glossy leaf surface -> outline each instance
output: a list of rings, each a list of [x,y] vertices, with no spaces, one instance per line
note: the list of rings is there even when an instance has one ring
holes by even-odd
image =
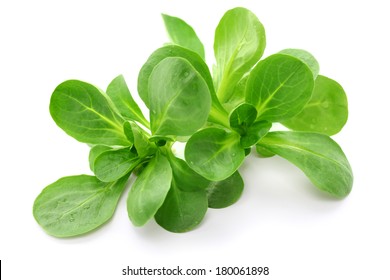
[[[101,154],[106,151],[112,150],[112,147],[107,146],[103,145],[95,145],[90,149],[89,158],[89,165],[92,172],[94,169],[94,163],[97,157]]]
[[[216,82],[217,95],[223,104],[231,98],[232,91],[241,78],[253,67],[263,54],[265,46],[265,34],[264,27],[253,13],[244,8],[235,8],[226,12],[219,23],[215,32],[214,47],[214,51],[217,63],[216,68],[216,74],[214,78]]]
[[[207,179],[213,181],[218,181],[223,180],[232,175],[236,171],[243,161],[245,156],[244,149],[241,148],[240,143],[240,135],[234,132],[229,132],[219,128],[206,128],[192,135],[186,145],[185,152],[185,158],[190,167],[195,171]]]
[[[211,99],[209,90],[204,80],[192,66],[189,62],[181,58],[175,57],[173,58],[167,58],[161,61],[154,69],[150,77],[149,82],[150,117],[152,134],[166,136],[174,135],[179,136],[186,136],[190,135],[199,129],[206,123],[209,113],[211,105]]]
[[[50,104],[50,112],[52,117],[58,126],[63,129],[66,133],[81,142],[92,144],[115,145],[119,145],[126,146],[130,144],[123,132],[122,125],[124,121],[110,106],[107,98],[103,95],[99,89],[85,82],[74,80],[69,80],[62,83],[56,88],[51,97]]]
[[[279,122],[290,118],[299,113],[310,99],[314,84],[313,76],[311,71],[305,63],[298,59],[292,56],[283,54],[275,54],[263,60],[251,71],[246,88],[246,102],[255,106],[258,112],[258,119],[274,122]]]
[[[316,187],[337,197],[345,197],[351,190],[353,182],[353,174],[349,163],[345,155],[337,143],[327,136],[322,134],[302,132],[296,132],[288,131],[284,132],[270,132],[257,144],[288,160],[301,169]]]
[[[145,118],[142,113],[138,105],[134,100],[122,75],[117,76],[109,85],[106,92],[123,118],[128,120],[137,121],[147,127],[149,126],[149,122]]]
[[[110,182],[115,181],[127,174],[136,167],[140,163],[139,158],[136,153],[132,152],[130,147],[125,147],[125,148],[109,150],[104,152],[97,156],[94,162],[94,173],[98,179],[104,182]]]
[[[314,80],[315,79],[316,79],[319,73],[320,68],[318,62],[312,54],[304,50],[300,49],[285,49],[281,51],[278,53],[290,55],[299,59],[305,63],[309,68],[312,72]]]
[[[127,207],[129,218],[135,226],[142,226],[153,217],[164,201],[170,188],[172,179],[172,171],[169,163],[167,159],[164,155],[157,153],[155,157],[148,164],[136,180],[130,190],[127,201]]]
[[[170,38],[172,42],[178,45],[191,50],[198,54],[204,61],[205,58],[204,46],[196,34],[193,28],[180,18],[171,16],[164,14],[162,14],[166,29]]]
[[[235,173],[226,179],[221,181],[211,182],[210,183],[206,190],[208,199],[208,206],[211,208],[224,208],[229,206],[235,203],[241,196],[244,187],[244,183],[242,177],[237,170]]]
[[[49,234],[58,237],[69,237],[83,234],[95,229],[109,220],[112,216],[116,208],[119,199],[125,187],[127,180],[126,176],[115,182],[106,183],[99,181],[96,177],[85,175],[64,177],[46,187],[36,199],[34,203],[33,212],[35,218],[39,225]]]
[[[155,215],[155,219],[158,224],[165,229],[172,232],[186,232],[195,228],[203,219],[207,211],[208,206],[206,192],[205,190],[191,191],[182,191],[174,182],[163,204]]]
[[[189,50],[179,46],[175,45],[169,45],[158,49],[154,52],[151,55],[141,69],[138,78],[138,92],[140,96],[146,105],[150,108],[149,103],[149,79],[152,72],[155,67],[163,60],[169,57],[180,57],[188,61],[193,67],[202,77],[205,81],[208,86],[211,93],[215,95],[213,81],[208,67],[201,57],[197,54]]]
[[[347,122],[348,116],[348,103],[346,95],[342,87],[335,81],[324,76],[319,75],[316,80],[312,96],[309,102],[305,106],[302,111],[292,118],[284,122],[282,124],[293,130],[317,132],[329,135],[333,135],[339,132]]]

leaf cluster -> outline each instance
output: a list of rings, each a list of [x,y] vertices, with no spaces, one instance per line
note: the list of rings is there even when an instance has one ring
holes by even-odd
[[[123,76],[116,77],[104,91],[91,84],[76,80],[68,80],[57,86],[50,99],[50,113],[57,125],[73,138],[90,146],[89,164],[94,176],[84,175],[64,177],[46,187],[35,200],[33,210],[34,217],[47,233],[60,238],[84,234],[99,227],[111,218],[131,174],[137,175],[127,195],[127,210],[130,221],[136,226],[142,226],[152,219],[168,231],[185,232],[195,228],[203,219],[208,208],[223,208],[234,204],[243,193],[244,183],[238,171],[246,156],[254,150],[262,157],[281,156],[301,169],[316,187],[336,197],[345,197],[351,191],[353,179],[351,168],[345,155],[337,143],[329,137],[340,131],[347,121],[348,113],[347,99],[343,88],[335,81],[319,74],[319,63],[309,52],[298,49],[286,49],[262,59],[266,43],[265,28],[252,12],[244,8],[235,8],[226,12],[216,28],[214,44],[215,63],[212,73],[206,63],[204,46],[191,26],[177,17],[162,15],[171,42],[153,52],[140,70],[138,78],[138,93],[149,111],[149,117],[145,117],[129,90]],[[185,142],[184,159],[177,155],[172,147],[176,141]],[[289,131],[272,131],[273,123],[282,123]]]

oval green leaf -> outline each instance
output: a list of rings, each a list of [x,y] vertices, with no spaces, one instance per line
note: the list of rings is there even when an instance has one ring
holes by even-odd
[[[112,147],[107,146],[103,145],[95,145],[90,149],[89,158],[89,165],[92,172],[94,171],[94,163],[97,157],[101,154],[106,151],[112,150]]]
[[[93,170],[95,174],[98,179],[104,182],[111,182],[117,180],[132,171],[140,162],[140,160],[136,153],[132,152],[130,147],[126,147],[126,148],[110,150],[102,152],[101,154],[97,156],[93,164],[94,168]]]
[[[172,171],[169,163],[167,159],[164,155],[157,153],[155,157],[148,164],[137,179],[131,188],[127,200],[127,207],[129,218],[135,226],[142,226],[153,217],[164,201],[170,188],[172,179]]]
[[[282,124],[289,128],[294,130],[316,132],[322,133],[330,136],[338,133],[343,128],[347,121],[348,117],[348,103],[346,95],[342,87],[335,81],[324,76],[319,75],[316,80],[312,96],[310,100],[299,114],[288,120],[283,122]]]
[[[211,103],[210,93],[207,85],[202,77],[191,65],[187,60],[177,57],[163,59],[154,69],[149,80],[149,94],[150,110],[151,130],[153,135],[170,136],[170,135],[181,136],[187,136],[192,134],[203,126],[206,122],[210,111]]]
[[[34,202],[33,211],[34,216],[39,225],[49,234],[58,237],[69,237],[84,234],[97,228],[109,220],[112,216],[116,208],[119,199],[125,187],[128,177],[126,176],[117,181],[108,183],[99,181],[96,177],[84,175],[79,175],[62,178],[45,188]]]
[[[203,220],[208,208],[206,191],[204,190],[193,191],[191,192],[183,191],[174,185],[173,184],[162,206],[160,207],[155,216],[155,220],[160,226],[169,231],[177,233],[187,232],[193,229]]]
[[[142,67],[139,73],[138,80],[138,92],[141,98],[144,102],[148,108],[150,108],[149,101],[149,79],[151,74],[153,70],[160,62],[166,58],[171,57],[180,57],[186,59],[196,70],[203,78],[208,86],[211,93],[215,96],[215,92],[211,75],[208,67],[201,57],[197,54],[192,51],[176,45],[169,45],[158,49],[154,52],[151,55],[146,62]]]
[[[107,98],[103,95],[99,89],[85,82],[74,80],[69,80],[60,84],[54,91],[51,97],[50,104],[50,112],[52,117],[58,126],[63,129],[66,133],[81,142],[92,144],[113,145],[127,146],[130,144],[123,132],[122,125],[124,121],[111,107]]]
[[[300,49],[285,49],[281,51],[278,53],[290,55],[295,57],[306,63],[306,64],[312,72],[314,80],[315,79],[316,79],[319,73],[320,68],[318,62],[312,54],[304,50]]]
[[[149,122],[145,118],[137,103],[134,100],[127,85],[123,76],[120,75],[114,79],[109,85],[106,92],[123,118],[127,120],[137,121],[146,127],[149,127]]]
[[[301,169],[315,186],[324,191],[341,198],[346,196],[351,192],[353,181],[353,174],[349,163],[345,155],[339,145],[328,136],[322,134],[302,132],[285,131],[287,132],[272,132],[267,134],[258,144],[260,146],[288,160]]]
[[[245,157],[245,152],[240,145],[240,135],[234,132],[229,132],[219,128],[206,128],[192,135],[185,147],[185,158],[189,166],[200,175],[211,181],[218,181],[226,179],[230,176],[239,168]]]
[[[241,139],[240,141],[241,147],[245,148],[249,148],[254,145],[263,137],[268,133],[272,126],[272,123],[271,123],[267,121],[258,121],[254,123],[253,123],[250,127],[246,129],[245,133],[241,135]]]
[[[208,199],[208,206],[211,208],[224,208],[230,206],[239,200],[243,191],[244,187],[244,183],[242,177],[237,170],[233,175],[224,180],[215,182],[210,182],[210,183],[206,190]]]
[[[254,123],[257,117],[257,112],[256,108],[252,105],[251,104],[243,103],[235,108],[231,113],[229,117],[230,125],[231,128],[236,131],[241,135],[244,133],[246,129]]]
[[[205,58],[204,47],[202,43],[195,32],[193,28],[180,18],[171,16],[164,14],[162,14],[166,29],[170,38],[172,42],[178,45],[191,50],[198,54],[204,61]]]
[[[251,72],[247,83],[246,92],[246,102],[255,106],[258,112],[258,119],[274,122],[278,122],[286,120],[294,116],[299,113],[310,99],[314,84],[313,74],[306,64],[299,59],[289,55],[283,54],[275,54],[261,61]]]
[[[239,7],[230,10],[225,13],[218,25],[215,32],[214,47],[214,51],[216,59],[216,70],[214,79],[216,83],[217,93],[218,98],[224,103],[228,101],[232,96],[233,90],[242,77],[256,64],[261,57],[264,51],[266,42],[265,35],[265,31],[263,26],[255,15],[250,11],[244,8]]]

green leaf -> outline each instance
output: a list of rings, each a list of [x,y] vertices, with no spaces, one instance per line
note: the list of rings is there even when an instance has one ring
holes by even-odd
[[[149,133],[144,130],[138,125],[134,122],[130,121],[124,124],[124,129],[125,133],[132,137],[131,140],[133,143],[139,157],[140,158],[144,158],[153,154],[156,152],[156,145],[149,140],[150,136]]]
[[[263,26],[255,15],[245,8],[235,8],[226,12],[219,23],[215,32],[214,49],[217,65],[215,78],[218,98],[224,103],[228,101],[232,95],[232,90],[244,75],[256,64],[263,54],[266,42],[265,37],[265,31]]]
[[[164,59],[170,57],[180,57],[186,59],[202,77],[208,86],[212,101],[212,105],[209,118],[213,122],[228,126],[227,113],[220,103],[216,95],[211,75],[208,67],[204,61],[199,55],[192,51],[176,45],[169,45],[158,49],[151,55],[141,69],[138,78],[138,91],[140,96],[146,105],[146,106],[150,108],[149,101],[149,78],[154,68]]]
[[[58,237],[69,237],[84,234],[97,228],[109,220],[112,216],[116,208],[119,199],[125,187],[128,177],[128,175],[114,182],[107,183],[99,181],[96,177],[84,175],[79,175],[62,178],[50,185],[46,187],[36,199],[34,203],[33,212],[35,218],[39,225],[49,234]]]
[[[314,185],[320,189],[340,198],[348,195],[351,190],[353,182],[353,174],[349,163],[345,155],[337,143],[327,136],[322,134],[302,132],[297,132],[287,131],[285,132],[272,132],[267,134],[258,144],[259,145],[291,162],[302,170]]]
[[[197,191],[202,189],[206,189],[210,181],[201,176],[190,168],[187,163],[183,160],[176,157],[170,153],[168,158],[172,169],[173,175],[173,184],[181,190],[184,191]]]
[[[204,61],[205,57],[204,47],[202,43],[191,26],[181,19],[176,17],[171,16],[164,14],[162,14],[163,19],[169,36],[172,42],[178,45],[191,50],[197,53]]]
[[[116,180],[131,172],[140,162],[140,160],[136,153],[132,152],[130,147],[125,147],[125,148],[110,150],[103,152],[98,156],[96,158],[94,162],[94,173],[98,179],[104,182],[111,182]]]
[[[219,128],[207,128],[194,133],[186,144],[185,153],[185,158],[190,167],[199,174],[209,180],[214,181],[224,180],[233,174],[239,167],[243,161],[245,156],[245,152],[240,145],[240,135],[234,132],[229,132]]]
[[[256,144],[256,151],[258,156],[262,158],[267,158],[275,156],[275,153],[272,152],[265,148],[259,144]]]
[[[181,136],[186,136],[190,135],[199,129],[206,123],[209,113],[211,104],[210,93],[205,81],[191,65],[187,60],[177,57],[163,59],[154,69],[149,80],[149,92],[150,110],[151,130],[153,135],[157,135],[168,136],[172,135]]]
[[[108,100],[99,89],[85,82],[74,80],[69,80],[62,83],[56,88],[51,97],[50,104],[50,112],[52,117],[58,126],[63,129],[66,133],[81,142],[92,144],[113,145],[127,146],[130,144],[124,135],[122,125],[124,121],[110,106]]]
[[[166,157],[160,153],[157,153],[156,155],[149,163],[137,179],[130,190],[127,201],[127,207],[129,218],[135,226],[142,226],[153,217],[164,201],[170,188],[172,179],[172,170]]]
[[[317,132],[329,135],[333,135],[339,132],[347,122],[348,116],[348,103],[346,95],[342,87],[335,81],[324,76],[319,75],[316,80],[312,96],[310,100],[299,114],[290,119],[283,122],[282,124],[291,129],[303,131]]]
[[[312,54],[304,50],[300,49],[285,49],[279,52],[281,54],[285,54],[290,55],[299,59],[305,63],[309,68],[312,72],[314,80],[315,79],[316,79],[319,73],[320,68],[318,62]]]
[[[208,209],[206,190],[191,191],[193,192],[183,191],[173,183],[171,188],[164,202],[155,215],[155,219],[158,224],[165,229],[172,232],[180,233],[189,231],[196,227],[203,219]]]
[[[258,112],[258,119],[274,122],[278,122],[286,120],[299,113],[310,99],[314,85],[313,74],[306,64],[299,59],[289,55],[283,54],[275,54],[261,61],[251,72],[247,83],[246,92],[246,102],[255,106]]]
[[[255,144],[263,137],[267,134],[272,126],[272,123],[271,123],[267,121],[258,121],[254,123],[250,126],[250,127],[246,129],[245,133],[241,135],[240,143],[242,148],[249,148]]]
[[[97,157],[101,154],[106,151],[112,150],[112,147],[107,146],[103,145],[95,145],[90,149],[89,158],[89,165],[92,172],[94,169],[94,164]]]
[[[106,92],[123,118],[127,120],[137,121],[146,127],[149,127],[149,122],[145,118],[142,113],[142,112],[137,104],[134,100],[122,75],[117,76],[109,85]]]
[[[240,135],[244,133],[247,128],[253,124],[257,117],[257,112],[256,108],[252,105],[251,104],[243,103],[234,109],[231,113],[229,117],[230,125],[230,127],[239,133]]]
[[[141,69],[138,78],[138,92],[140,96],[148,108],[150,108],[149,101],[149,79],[152,72],[155,67],[163,60],[169,57],[180,57],[186,59],[203,78],[208,86],[210,91],[215,93],[212,78],[210,73],[208,67],[199,55],[189,50],[179,46],[175,45],[169,45],[158,49],[154,52],[151,55]]]
[[[211,182],[206,190],[208,199],[208,206],[211,208],[224,208],[229,206],[233,204],[238,201],[241,196],[244,187],[244,183],[242,177],[237,170],[233,175],[224,180],[215,182]]]

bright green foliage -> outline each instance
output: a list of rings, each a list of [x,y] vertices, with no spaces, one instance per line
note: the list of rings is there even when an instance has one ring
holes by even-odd
[[[167,135],[188,136],[195,132],[205,124],[209,114],[211,103],[210,93],[206,83],[189,62],[182,58],[175,57],[164,59],[155,67],[150,76],[149,81],[149,96],[150,110],[151,131],[153,135]]]
[[[129,193],[127,203],[128,214],[130,219],[134,225],[139,226],[143,225],[154,216],[157,211],[162,205],[169,190],[172,178],[172,170],[168,161],[164,155],[158,154],[153,158],[142,172],[133,185]]]
[[[258,114],[258,119],[266,120],[274,122],[279,122],[290,118],[299,113],[310,99],[314,84],[313,76],[311,71],[305,63],[298,59],[292,56],[283,54],[275,54],[263,60],[251,71],[246,88],[246,101],[256,107]]]
[[[214,49],[217,64],[216,67],[215,83],[217,90],[217,95],[222,103],[228,102],[233,92],[231,91],[244,75],[258,62],[264,51],[266,42],[265,37],[265,31],[263,26],[255,15],[245,8],[235,8],[225,13],[217,27],[215,32]]]
[[[197,53],[204,61],[205,57],[204,47],[202,43],[191,26],[186,23],[186,22],[179,18],[163,14],[162,16],[169,36],[172,42],[178,45],[193,51]]]
[[[319,75],[316,80],[312,96],[310,100],[299,114],[288,120],[283,122],[285,126],[291,129],[303,131],[319,132],[328,135],[333,135],[339,132],[347,122],[348,116],[348,104],[346,95],[342,87],[335,81],[324,76]]]
[[[140,161],[136,153],[132,152],[129,147],[125,147],[125,148],[109,150],[103,152],[96,157],[93,164],[93,171],[98,179],[104,182],[110,182],[115,181],[127,174],[138,165]]]
[[[338,197],[345,197],[351,191],[353,180],[352,170],[343,152],[337,143],[327,136],[322,134],[301,132],[271,132],[257,144],[290,161],[302,170],[312,182],[316,186],[320,189]]]
[[[48,234],[59,237],[66,237],[80,235],[95,229],[103,224],[112,217],[117,205],[119,199],[124,189],[127,179],[127,175],[117,181],[107,183],[99,181],[96,177],[84,175],[79,175],[62,178],[46,187],[36,199],[34,203],[33,212],[35,219]]]
[[[122,75],[117,76],[109,85],[106,92],[123,118],[129,120],[134,120],[139,122],[148,128],[149,124],[142,113],[139,107],[132,97],[132,96]]]
[[[232,175],[236,171],[243,161],[245,156],[244,150],[240,147],[240,135],[235,132],[229,132],[223,129],[217,128],[206,128],[194,134],[187,143],[185,154],[185,158],[191,168],[204,177],[212,181],[216,181],[223,180]]]
[[[353,178],[351,167],[345,155],[337,143],[329,137],[342,129],[348,119],[348,105],[345,92],[337,82],[319,74],[319,63],[310,52],[299,49],[285,49],[261,60],[265,47],[265,30],[258,18],[247,9],[238,7],[225,12],[215,31],[213,77],[204,58],[204,48],[193,28],[180,18],[162,15],[171,43],[154,51],[141,68],[138,78],[138,94],[149,110],[149,120],[147,120],[129,90],[123,76],[115,77],[105,92],[90,84],[75,80],[65,81],[54,90],[50,102],[50,112],[57,125],[77,140],[90,145],[89,166],[95,176],[84,175],[65,177],[46,187],[34,202],[33,212],[35,219],[49,234],[60,237],[77,236],[93,230],[103,224],[112,216],[130,175],[137,176],[127,196],[128,219],[136,226],[141,226],[154,219],[162,228],[172,232],[185,232],[196,228],[204,218],[208,208],[225,208],[237,202],[244,190],[244,182],[238,170],[246,157],[255,149],[261,159],[277,155],[286,159],[302,170],[315,187],[335,197],[344,198],[352,190]],[[180,158],[174,144],[185,141],[184,160]],[[273,123],[281,123],[292,131],[274,131]]]
[[[312,54],[304,50],[298,49],[285,49],[279,52],[281,54],[285,54],[293,56],[299,59],[305,63],[309,68],[312,72],[314,80],[318,75],[320,70],[319,68],[319,64],[318,62]]]
[[[240,197],[243,191],[244,183],[242,177],[237,170],[235,173],[223,181],[211,182],[210,183],[206,190],[208,199],[208,204],[210,208],[224,208],[229,206],[235,203]]]
[[[94,164],[97,157],[101,154],[106,151],[108,151],[112,149],[112,147],[103,145],[95,145],[97,146],[93,146],[90,150],[89,157],[89,164],[91,171],[94,171]]]
[[[50,102],[50,112],[52,117],[58,126],[64,130],[68,134],[81,142],[92,144],[119,145],[126,146],[130,144],[124,135],[122,126],[124,119],[114,111],[109,104],[108,99],[103,95],[99,89],[87,83],[75,80],[70,80],[64,82],[58,86],[53,93]]]

